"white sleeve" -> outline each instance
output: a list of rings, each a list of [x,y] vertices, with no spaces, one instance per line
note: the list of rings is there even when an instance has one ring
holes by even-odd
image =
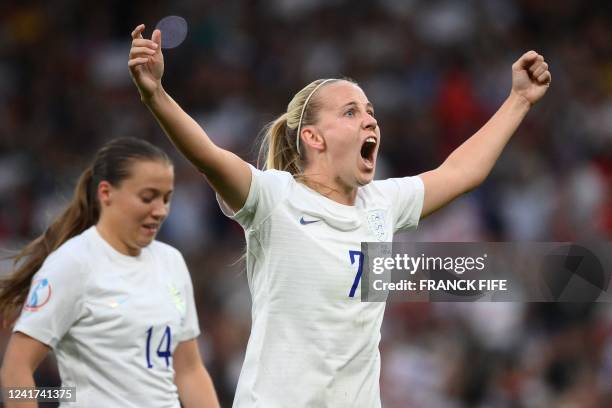
[[[244,205],[240,210],[234,213],[221,198],[218,194],[217,199],[221,209],[225,215],[239,223],[243,228],[248,229],[256,227],[262,223],[272,212],[278,203],[280,203],[288,194],[291,183],[295,183],[293,176],[289,173],[276,170],[270,170],[262,171],[250,165],[252,173],[252,180],[248,195]]]
[[[194,292],[191,277],[183,257],[179,254],[179,266],[181,274],[184,278],[184,283],[183,288],[185,307],[185,314],[180,331],[176,336],[177,343],[193,339],[199,336],[200,332],[199,322],[194,297]]]
[[[83,310],[83,302],[86,283],[85,267],[75,258],[65,252],[60,253],[56,252],[50,255],[37,273],[33,276],[31,287],[22,312],[13,330],[15,332],[21,332],[49,346],[54,348],[61,339],[78,319]]]
[[[410,177],[392,178],[376,182],[378,188],[380,188],[385,196],[391,203],[391,208],[393,216],[394,232],[407,229],[414,228],[418,225],[422,210],[424,198],[424,185],[420,177],[416,176]]]

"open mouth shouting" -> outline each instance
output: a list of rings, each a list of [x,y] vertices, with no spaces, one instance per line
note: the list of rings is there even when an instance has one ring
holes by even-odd
[[[377,149],[377,140],[375,136],[371,136],[366,138],[361,147],[360,154],[367,169],[372,170],[374,169],[375,157]]]

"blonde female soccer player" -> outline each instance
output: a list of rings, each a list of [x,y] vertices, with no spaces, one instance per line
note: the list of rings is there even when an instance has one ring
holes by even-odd
[[[55,353],[63,386],[76,387],[76,402],[60,406],[90,407],[180,407],[179,398],[184,407],[217,407],[218,403],[209,375],[202,364],[196,342],[199,330],[190,277],[183,258],[177,250],[154,239],[168,212],[174,184],[173,166],[164,151],[140,139],[126,138],[112,140],[98,151],[91,166],[84,171],[78,182],[72,202],[42,235],[24,248],[18,258],[17,271],[1,283],[0,310],[9,320],[22,308],[4,357],[1,373],[3,387],[34,387],[33,372],[50,348]],[[24,402],[5,400],[9,407],[28,407]]]
[[[165,91],[161,83],[164,65],[161,49],[161,33],[155,29],[150,40],[142,37],[143,24],[134,29],[128,66],[141,97],[174,144],[205,176],[220,199],[222,210],[244,227],[247,243],[247,274],[252,297],[252,328],[234,402],[234,407],[380,407],[379,383],[380,359],[378,348],[384,303],[360,303],[356,270],[362,261],[360,242],[391,241],[394,231],[415,227],[420,219],[480,184],[490,171],[505,145],[531,106],[545,94],[551,80],[547,65],[538,53],[531,51],[521,56],[512,68],[513,85],[509,97],[486,125],[450,155],[440,167],[419,176],[373,181],[381,135],[372,104],[359,86],[346,80],[330,79],[314,81],[295,95],[284,113],[268,127],[263,148],[267,155],[265,170],[255,169],[234,154],[215,145],[197,123],[182,110]]]

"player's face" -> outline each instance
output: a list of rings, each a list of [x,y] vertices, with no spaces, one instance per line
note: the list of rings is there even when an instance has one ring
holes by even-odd
[[[118,187],[111,187],[109,204],[104,208],[112,225],[113,230],[116,231],[118,243],[130,254],[138,254],[140,250],[152,242],[169,212],[170,201],[174,186],[174,171],[171,165],[163,161],[135,161],[130,168],[130,177],[122,181]]]
[[[319,90],[319,98],[322,108],[318,114],[316,128],[324,138],[327,158],[328,162],[332,164],[334,179],[349,188],[354,188],[368,184],[374,177],[377,154],[380,143],[380,130],[375,119],[373,107],[360,87],[347,81],[338,81],[325,86]]]

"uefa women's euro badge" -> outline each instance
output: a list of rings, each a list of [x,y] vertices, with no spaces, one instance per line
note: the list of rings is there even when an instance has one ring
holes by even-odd
[[[28,299],[23,308],[28,311],[36,311],[46,304],[47,304],[51,296],[51,286],[47,278],[39,279],[33,281],[31,287],[32,288],[29,294]]]
[[[373,210],[369,211],[367,217],[368,225],[371,231],[376,237],[378,241],[384,241],[386,237],[385,214],[385,210]]]

